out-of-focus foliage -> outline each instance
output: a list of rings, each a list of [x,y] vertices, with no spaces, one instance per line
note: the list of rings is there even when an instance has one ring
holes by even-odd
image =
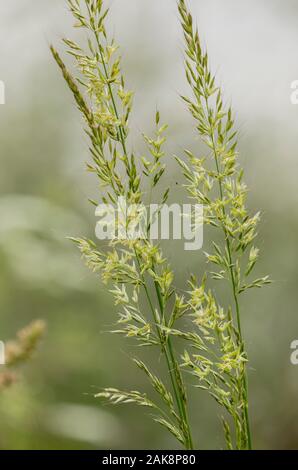
[[[5,348],[3,348],[4,359],[3,370],[0,371],[0,391],[1,391],[9,387],[15,383],[17,379],[17,375],[14,369],[30,359],[35,351],[45,331],[45,326],[44,322],[40,320],[37,320],[18,332],[16,340],[11,340],[5,344]]]

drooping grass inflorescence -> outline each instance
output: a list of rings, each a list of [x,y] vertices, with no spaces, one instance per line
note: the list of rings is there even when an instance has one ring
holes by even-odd
[[[124,391],[107,387],[95,396],[115,404],[133,403],[153,410],[154,420],[166,428],[187,449],[193,449],[193,444],[189,419],[189,404],[182,372],[187,368],[200,382],[199,387],[207,390],[227,412],[231,419],[223,418],[224,430],[228,448],[247,449],[251,447],[249,425],[246,368],[247,358],[241,329],[239,295],[251,287],[260,287],[269,282],[267,278],[246,281],[258,258],[258,251],[253,245],[259,215],[249,216],[245,207],[246,188],[242,180],[242,170],[238,168],[234,127],[231,110],[225,110],[220,92],[209,70],[207,54],[202,51],[198,35],[184,1],[178,3],[186,42],[186,72],[188,81],[193,91],[193,99],[184,98],[197,124],[197,129],[209,149],[213,167],[209,167],[207,160],[198,158],[188,151],[189,164],[177,158],[187,181],[187,188],[191,198],[205,206],[204,221],[223,232],[223,246],[214,245],[214,253],[207,255],[208,261],[218,266],[219,270],[211,274],[213,278],[227,281],[231,287],[234,304],[228,308],[221,308],[214,292],[207,288],[208,274],[200,284],[195,277],[191,277],[189,291],[182,295],[173,286],[174,274],[157,243],[153,243],[149,238],[135,239],[120,237],[111,239],[104,248],[85,238],[74,239],[90,269],[101,276],[119,308],[118,325],[113,332],[135,340],[139,345],[154,348],[161,353],[167,368],[167,377],[160,378],[141,359],[134,359],[136,366],[146,374],[157,397],[152,398],[138,391]],[[108,12],[104,7],[103,0],[66,0],[78,27],[89,33],[85,48],[70,39],[63,39],[68,52],[74,59],[78,77],[72,75],[56,50],[51,46],[52,53],[85,121],[86,131],[89,137],[91,162],[87,164],[88,170],[96,175],[101,185],[100,200],[94,203],[116,204],[120,197],[131,207],[137,204],[146,204],[148,182],[151,193],[164,179],[165,165],[163,161],[167,126],[162,124],[159,112],[155,116],[155,132],[152,138],[144,135],[148,155],[140,156],[131,151],[128,140],[130,114],[132,109],[133,93],[126,88],[117,44],[107,36],[105,24]],[[126,222],[125,230],[138,225],[140,215],[137,210],[132,210]],[[177,321],[189,315],[195,324],[191,331],[186,320],[185,331],[177,326]],[[184,341],[186,345],[182,360],[177,354],[176,344],[177,340]],[[167,202],[169,190],[165,189],[160,203]],[[249,252],[245,268],[243,269],[246,252]],[[234,433],[231,427],[234,422]]]
[[[71,75],[56,50],[51,46],[53,55],[85,119],[87,133],[90,138],[90,153],[93,161],[88,166],[88,170],[96,174],[101,184],[102,190],[100,202],[116,204],[119,197],[124,198],[128,205],[139,204],[144,200],[144,179],[149,180],[152,190],[156,187],[163,176],[165,167],[162,162],[166,127],[160,123],[160,116],[157,111],[155,121],[156,132],[153,138],[144,135],[148,150],[148,157],[138,158],[128,149],[127,140],[129,132],[128,122],[132,106],[133,93],[126,89],[124,77],[121,71],[117,44],[107,36],[105,25],[107,13],[101,0],[68,0],[69,7],[76,20],[76,26],[88,31],[87,51],[71,40],[64,40],[69,52],[75,59],[80,75],[76,79]],[[187,411],[187,398],[182,376],[171,337],[167,333],[168,315],[175,292],[172,287],[173,274],[158,245],[154,245],[150,240],[115,239],[110,241],[107,248],[100,250],[92,241],[85,239],[75,239],[89,267],[96,272],[100,272],[104,282],[108,283],[116,304],[121,308],[116,332],[135,339],[140,345],[160,348],[167,366],[171,391],[141,360],[135,360],[136,365],[147,375],[155,391],[160,398],[160,404],[155,403],[145,395],[136,391],[126,392],[108,388],[97,394],[97,397],[107,399],[113,403],[133,403],[154,409],[156,413],[155,420],[165,427],[187,448],[193,448]],[[137,224],[138,213],[133,213],[127,223]],[[146,310],[140,307],[141,297],[146,299]],[[164,203],[169,193],[167,189],[163,197]],[[177,295],[175,305],[181,301]],[[141,163],[141,168],[137,167],[137,161]]]

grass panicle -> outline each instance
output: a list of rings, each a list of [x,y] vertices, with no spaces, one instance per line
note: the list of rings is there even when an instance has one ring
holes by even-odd
[[[203,49],[197,28],[184,0],[179,0],[179,12],[185,40],[185,63],[186,77],[192,91],[191,97],[182,97],[195,121],[197,131],[207,148],[207,157],[198,157],[188,150],[184,151],[189,162],[176,158],[187,180],[186,187],[191,199],[204,205],[204,222],[222,233],[222,245],[212,242],[212,253],[206,253],[207,263],[216,269],[205,275],[202,283],[194,278],[190,281],[188,306],[197,329],[199,337],[193,344],[194,353],[184,355],[184,365],[190,369],[212,396],[228,413],[234,426],[233,434],[228,422],[223,418],[224,431],[228,448],[251,449],[252,445],[248,409],[247,354],[241,325],[240,296],[250,288],[261,287],[270,283],[269,277],[249,280],[258,259],[259,250],[254,246],[260,214],[249,214],[246,206],[247,188],[243,180],[243,170],[240,166],[237,150],[237,136],[232,109],[224,104],[222,93],[210,68],[208,53]],[[208,276],[217,281],[225,282],[230,289],[232,300],[232,305],[225,308],[220,306],[217,294],[207,287]]]
[[[52,54],[57,63],[85,121],[87,133],[90,139],[90,153],[92,160],[86,167],[98,177],[102,189],[100,203],[115,203],[120,196],[124,198],[128,204],[146,203],[146,192],[144,188],[149,184],[152,190],[157,187],[164,175],[165,167],[163,160],[167,126],[162,124],[159,112],[155,115],[154,123],[155,131],[153,137],[143,134],[148,151],[147,155],[136,155],[128,149],[129,119],[132,108],[133,93],[126,88],[117,44],[107,36],[105,25],[107,14],[102,1],[94,0],[69,0],[68,4],[78,26],[88,33],[87,50],[69,39],[64,40],[68,53],[75,59],[78,76],[73,77],[55,49],[51,47]],[[113,332],[133,339],[142,346],[148,346],[161,349],[168,371],[168,379],[164,385],[141,360],[135,360],[136,365],[147,375],[157,398],[161,400],[161,406],[154,403],[139,392],[123,392],[107,389],[100,393],[98,397],[107,399],[113,403],[134,403],[153,407],[160,413],[154,419],[176,436],[183,446],[189,449],[193,447],[187,411],[187,398],[178,359],[170,336],[165,333],[164,326],[168,323],[167,315],[169,310],[172,293],[173,274],[158,245],[154,245],[150,240],[112,240],[106,249],[99,249],[92,241],[84,239],[74,239],[88,266],[95,272],[101,274],[104,283],[110,285],[109,289],[119,310],[119,319],[117,327]],[[141,298],[146,300],[147,307],[145,311],[140,308]],[[134,213],[129,223],[137,223]],[[168,191],[165,191],[163,201],[167,198]],[[137,167],[136,161],[141,162],[141,168]]]
[[[176,157],[185,177],[187,190],[192,200],[204,205],[204,222],[222,233],[222,244],[213,243],[211,252],[206,255],[208,265],[214,265],[215,269],[200,281],[194,276],[190,277],[188,290],[182,295],[174,288],[174,274],[158,244],[146,239],[115,239],[99,247],[93,241],[83,238],[73,239],[90,269],[101,277],[114,299],[119,311],[117,326],[113,332],[134,340],[140,346],[154,348],[161,353],[167,369],[167,376],[159,377],[157,371],[139,358],[134,359],[135,364],[147,377],[152,387],[152,398],[138,391],[122,391],[112,388],[103,389],[95,396],[115,404],[134,404],[149,408],[154,412],[153,419],[168,431],[188,450],[194,447],[189,417],[189,402],[183,375],[186,369],[200,382],[195,385],[208,392],[222,408],[224,434],[228,449],[251,449],[251,441],[248,412],[248,393],[246,369],[248,360],[241,327],[240,308],[240,296],[250,288],[261,287],[270,282],[267,277],[250,280],[260,253],[254,244],[260,214],[250,215],[245,206],[247,189],[243,181],[243,172],[238,163],[237,140],[232,110],[224,106],[222,95],[210,70],[208,56],[203,50],[198,33],[184,0],[179,0],[178,5],[185,41],[185,61],[186,75],[193,96],[183,98],[196,123],[196,128],[208,151],[207,157],[198,157],[186,149],[186,160]],[[129,120],[133,104],[133,92],[126,87],[118,45],[107,35],[106,22],[108,12],[102,0],[68,0],[68,4],[75,21],[75,26],[84,30],[88,38],[84,47],[69,39],[64,39],[64,43],[75,64],[75,74],[71,74],[55,48],[51,46],[52,53],[85,121],[85,129],[90,141],[90,161],[86,168],[98,178],[101,189],[97,203],[116,203],[121,196],[129,204],[146,204],[148,184],[151,193],[164,182],[166,168],[164,160],[167,125],[162,123],[160,113],[156,111],[153,136],[143,135],[147,150],[146,156],[131,152],[129,142]],[[208,285],[210,278],[227,283],[234,301],[227,307],[221,307],[217,294]],[[137,225],[139,216],[137,211],[131,214],[127,223]],[[182,358],[177,353],[177,341],[183,342],[185,351]],[[165,203],[170,191],[167,187],[159,203]],[[184,322],[185,329],[179,327],[187,317],[193,321],[191,329],[188,320]]]

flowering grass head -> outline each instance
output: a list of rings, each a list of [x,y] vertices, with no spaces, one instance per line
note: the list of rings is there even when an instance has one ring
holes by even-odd
[[[241,327],[240,296],[250,288],[261,287],[270,282],[267,277],[250,279],[260,252],[255,246],[259,213],[250,215],[246,207],[247,189],[245,185],[237,151],[237,137],[232,110],[224,105],[222,94],[210,69],[208,55],[202,48],[198,32],[184,0],[179,0],[178,5],[185,41],[185,61],[186,77],[191,89],[191,96],[183,99],[194,119],[197,132],[206,145],[207,156],[198,156],[186,149],[185,154],[187,160],[176,157],[186,180],[186,188],[191,199],[204,206],[204,223],[214,227],[222,236],[221,244],[212,243],[212,251],[206,254],[206,264],[215,266],[211,272],[207,271],[201,282],[193,275],[183,295],[175,288],[173,271],[158,244],[148,238],[136,239],[117,237],[99,246],[92,241],[84,238],[73,239],[90,269],[102,278],[112,296],[119,311],[117,327],[113,332],[135,340],[139,346],[154,348],[161,353],[167,369],[167,377],[160,378],[157,371],[139,358],[133,358],[135,364],[147,377],[152,387],[152,398],[139,391],[124,391],[113,388],[102,389],[96,396],[113,404],[135,404],[154,411],[153,419],[168,430],[187,450],[194,447],[189,416],[189,403],[183,372],[187,369],[199,382],[198,387],[208,392],[222,408],[224,432],[228,449],[251,449],[251,436],[248,412],[247,355]],[[119,49],[114,40],[109,38],[105,24],[108,12],[102,0],[67,0],[76,26],[88,34],[85,48],[70,39],[64,39],[64,43],[75,64],[75,75],[69,71],[57,50],[51,46],[52,53],[83,117],[90,144],[89,148],[91,160],[86,168],[96,176],[100,186],[99,199],[95,204],[116,204],[120,197],[130,205],[146,203],[148,183],[151,191],[162,185],[167,170],[164,162],[167,125],[162,123],[160,113],[155,114],[153,135],[142,134],[148,151],[144,156],[131,150],[128,139],[130,119],[133,103],[133,92],[127,88],[122,70]],[[215,290],[209,287],[209,279],[225,282],[233,300],[230,306],[222,306]],[[135,210],[130,213],[127,224],[139,225],[139,212]],[[184,342],[184,351],[182,358],[177,352],[177,341]],[[166,203],[170,191],[166,187],[160,202]]]

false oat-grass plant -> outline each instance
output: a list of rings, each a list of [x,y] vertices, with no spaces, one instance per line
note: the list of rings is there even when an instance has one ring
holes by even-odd
[[[223,425],[228,448],[251,449],[252,444],[248,410],[247,355],[241,326],[240,297],[247,290],[255,287],[259,288],[269,283],[268,276],[250,281],[249,276],[253,270],[259,255],[259,250],[254,246],[259,218],[259,212],[251,216],[246,209],[247,188],[243,181],[243,170],[238,166],[237,139],[232,110],[224,106],[221,89],[217,85],[210,69],[208,55],[202,48],[198,32],[184,0],[179,0],[179,11],[186,44],[186,55],[185,64],[187,80],[193,93],[191,98],[183,97],[196,123],[196,128],[207,148],[209,155],[203,158],[197,158],[191,151],[186,151],[189,163],[184,163],[181,159],[177,159],[187,180],[187,189],[191,198],[204,204],[204,223],[212,226],[221,231],[223,242],[221,246],[213,242],[213,252],[207,255],[207,261],[217,267],[216,271],[210,273],[213,279],[226,282],[230,287],[233,304],[225,309],[219,305],[216,294],[207,288],[207,274],[200,285],[194,277],[190,282],[191,290],[188,305],[200,334],[201,346],[196,342],[193,346],[199,353],[184,353],[184,363],[202,383],[201,388],[206,389],[228,413],[234,422],[235,436],[235,445],[229,423],[223,417]]]
[[[200,285],[195,277],[191,277],[189,291],[182,295],[173,287],[174,274],[160,248],[149,239],[126,239],[119,237],[111,240],[105,248],[99,247],[92,241],[84,238],[74,239],[90,269],[101,274],[103,282],[107,284],[119,310],[118,326],[114,332],[134,339],[139,345],[152,347],[160,351],[167,367],[168,377],[159,378],[141,359],[134,358],[135,365],[146,374],[156,394],[156,400],[139,391],[124,391],[113,388],[104,389],[95,396],[115,404],[134,404],[151,409],[154,420],[166,428],[187,449],[193,449],[193,444],[189,416],[189,404],[182,372],[187,368],[199,381],[199,387],[207,390],[227,412],[231,419],[223,418],[224,431],[228,448],[247,449],[251,447],[249,424],[246,368],[247,358],[241,329],[239,295],[250,287],[260,287],[268,282],[267,278],[250,282],[246,281],[258,258],[258,250],[252,246],[259,216],[249,217],[244,205],[246,189],[242,181],[242,171],[238,168],[233,118],[230,110],[224,110],[221,94],[209,70],[207,54],[202,51],[198,35],[184,1],[178,3],[186,42],[186,74],[194,95],[193,99],[184,98],[197,123],[198,131],[209,148],[215,168],[209,168],[205,159],[197,158],[187,150],[188,164],[177,158],[187,181],[187,188],[191,198],[205,205],[204,221],[223,232],[223,247],[214,244],[215,253],[207,255],[208,260],[220,268],[211,277],[220,280],[227,280],[231,287],[234,305],[226,309],[219,306],[216,296],[207,286],[207,273]],[[144,136],[147,149],[147,157],[135,155],[128,146],[129,124],[133,95],[126,87],[117,46],[107,35],[105,23],[108,12],[103,5],[103,0],[66,0],[78,27],[89,33],[85,48],[70,39],[63,39],[69,54],[75,59],[78,77],[71,74],[57,51],[51,45],[51,51],[84,118],[90,142],[91,163],[87,164],[88,170],[96,175],[101,185],[100,203],[115,204],[122,197],[130,207],[146,202],[146,187],[150,186],[152,192],[164,177],[165,167],[163,160],[167,126],[161,124],[160,113],[156,112],[155,125],[156,131],[152,137]],[[140,214],[132,209],[123,229],[138,225]],[[177,321],[189,316],[194,321],[194,327],[183,330],[177,326]],[[182,359],[177,355],[176,340],[185,341],[186,347]],[[247,265],[242,276],[243,257],[250,246]],[[161,203],[166,203],[169,189],[164,192]],[[231,427],[234,422],[234,433]]]

